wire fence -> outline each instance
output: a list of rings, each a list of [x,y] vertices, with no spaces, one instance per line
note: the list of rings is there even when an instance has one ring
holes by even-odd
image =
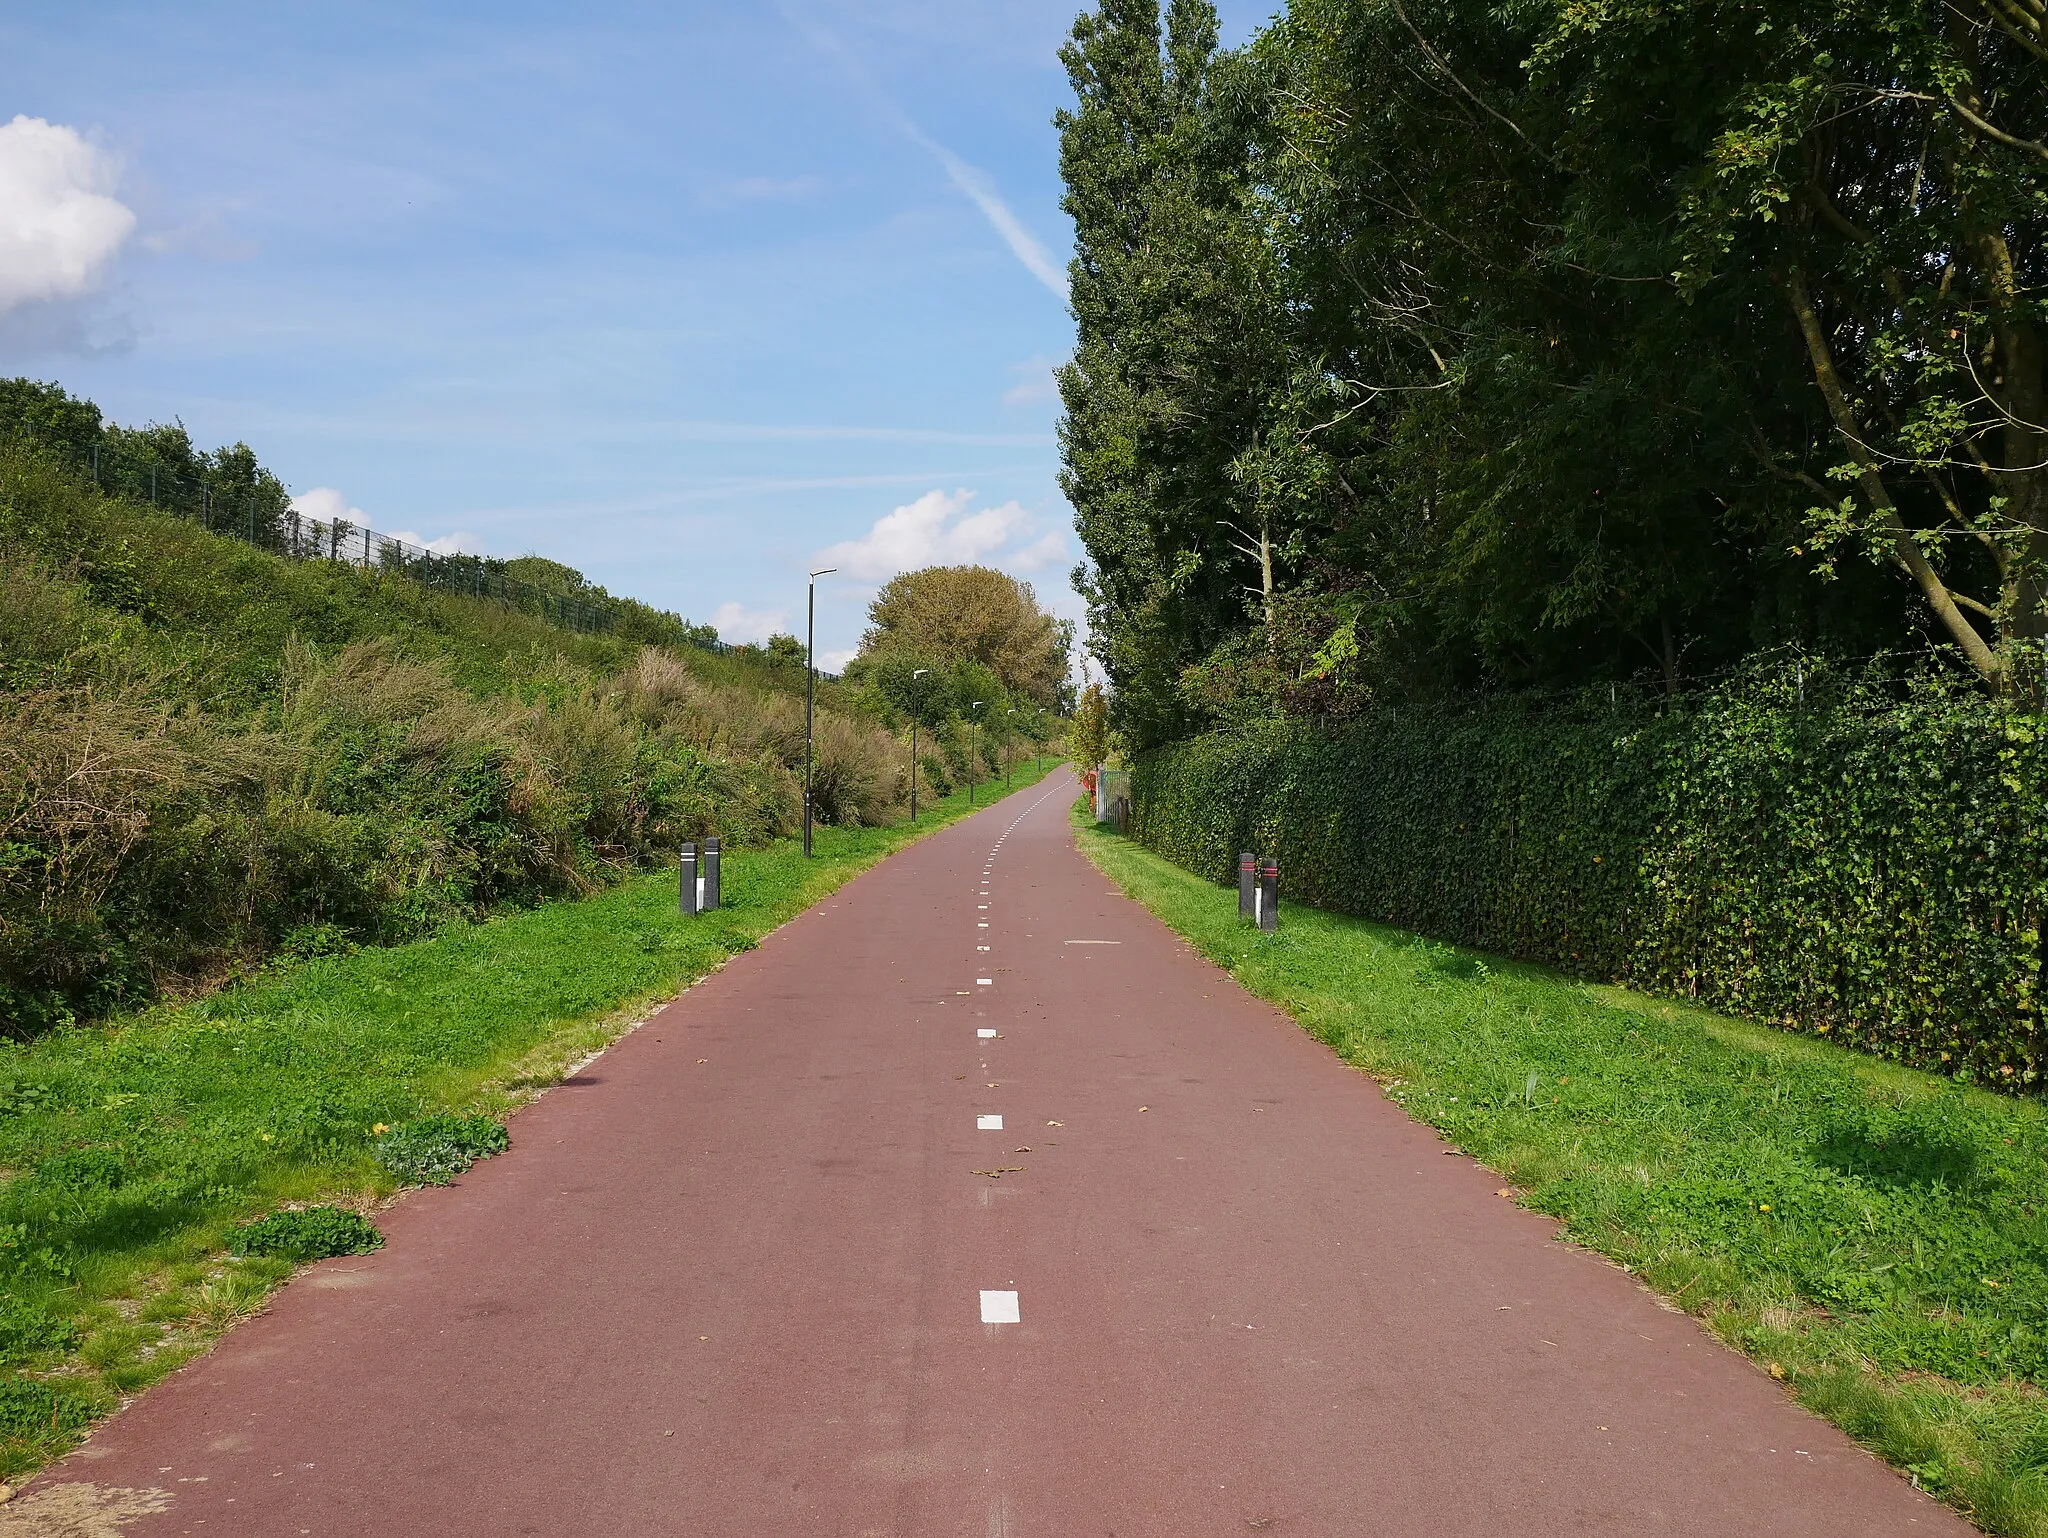
[[[223,481],[181,476],[151,457],[126,453],[101,442],[85,444],[27,423],[0,419],[0,445],[26,439],[60,458],[108,495],[122,495],[187,518],[203,527],[288,560],[334,562],[404,579],[429,589],[499,602],[585,634],[615,634],[626,607],[608,598],[557,590],[512,575],[502,560],[469,553],[434,551],[340,518],[324,520],[303,515],[278,482],[251,473]],[[722,654],[732,647],[708,635],[689,634],[688,644]]]

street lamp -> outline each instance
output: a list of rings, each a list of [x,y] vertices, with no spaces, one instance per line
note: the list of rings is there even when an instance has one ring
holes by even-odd
[[[970,780],[970,807],[974,806],[975,784],[975,767],[976,745],[970,741],[968,753],[968,764]],[[972,711],[976,713],[975,723],[978,728],[978,712],[984,702],[978,701],[972,702]]]
[[[803,852],[808,860],[812,855],[813,797],[812,783],[814,694],[816,677],[814,643],[815,617],[815,581],[818,576],[836,572],[837,568],[824,568],[809,573],[807,611],[806,750],[803,801]]]
[[[1005,778],[1006,788],[1012,784],[1011,771],[1012,767],[1011,730],[1008,721],[1009,716],[1015,714],[1015,707],[1009,707],[1005,712],[1004,734],[1005,764]]]
[[[921,705],[921,699],[916,686],[916,680],[928,674],[930,670],[921,668],[913,670],[912,679],[913,706],[912,711],[912,736],[910,770],[910,796],[913,824],[917,819],[917,779],[918,765],[917,746],[918,710]]]

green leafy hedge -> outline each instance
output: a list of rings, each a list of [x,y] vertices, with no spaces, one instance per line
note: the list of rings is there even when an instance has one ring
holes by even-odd
[[[2048,853],[2048,748],[2040,719],[1933,681],[1842,676],[1806,664],[1756,673],[1669,710],[1602,697],[1569,704],[1499,701],[1451,709],[1384,708],[1336,729],[1289,722],[1206,736],[1146,754],[1134,771],[1135,833],[1155,850],[1200,873],[1231,882],[1240,848],[1278,856],[1284,896],[1593,977],[1666,993],[1995,1086],[2038,1089],[2048,1054],[2041,1018],[2043,886]]]

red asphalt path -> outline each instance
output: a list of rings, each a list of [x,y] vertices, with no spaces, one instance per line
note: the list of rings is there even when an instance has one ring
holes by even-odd
[[[1071,847],[1065,772],[895,856],[698,985],[512,1123],[512,1151],[387,1212],[383,1252],[317,1265],[208,1355],[146,1394],[2,1512],[10,1525],[55,1508],[129,1490],[123,1534],[815,1538],[1189,1538],[1193,1535],[1964,1535],[1972,1532],[1619,1271],[1553,1240],[1553,1224],[1497,1197],[1498,1178],[1463,1158],[1120,894]],[[1019,1323],[982,1323],[981,1292],[1017,1293]]]

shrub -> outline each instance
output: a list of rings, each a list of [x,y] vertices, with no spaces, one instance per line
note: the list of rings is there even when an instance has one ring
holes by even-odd
[[[507,1149],[510,1137],[503,1125],[486,1115],[432,1115],[396,1127],[382,1137],[377,1146],[378,1161],[401,1179],[420,1184],[447,1185],[479,1160]]]
[[[358,1214],[328,1205],[307,1208],[281,1210],[237,1229],[230,1240],[230,1252],[242,1256],[264,1256],[302,1262],[344,1255],[368,1253],[382,1247],[383,1237],[374,1225]]]
[[[1286,895],[1433,936],[1665,993],[2002,1088],[2038,1088],[2048,1058],[2039,994],[2048,851],[2048,736],[2038,718],[1932,682],[1836,677],[1804,661],[1794,670],[1758,669],[1725,688],[1666,710],[1599,699],[1541,706],[1509,700],[1457,708],[1380,710],[1335,730],[1295,722],[1205,737],[1145,754],[1133,770],[1136,834],[1161,853],[1216,880],[1231,881],[1240,848],[1278,857]]]

